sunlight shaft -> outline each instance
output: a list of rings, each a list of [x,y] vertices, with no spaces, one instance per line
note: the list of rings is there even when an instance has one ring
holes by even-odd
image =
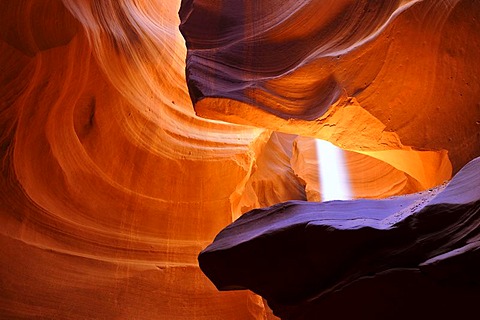
[[[345,161],[344,152],[343,150],[324,140],[316,139],[316,150],[319,169],[319,181],[321,188],[322,201],[337,200],[347,200],[352,199],[351,187],[349,181],[349,176]]]

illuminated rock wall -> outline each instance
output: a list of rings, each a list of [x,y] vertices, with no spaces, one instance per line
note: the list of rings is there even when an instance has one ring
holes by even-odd
[[[324,138],[345,149],[353,197],[377,198],[422,190],[442,183],[480,152],[479,134],[478,29],[478,5],[469,1],[405,1],[374,7],[367,1],[316,2],[310,1],[242,1],[181,1],[21,0],[0,3],[0,98],[0,153],[2,177],[0,181],[0,253],[0,318],[81,319],[263,319],[273,317],[261,298],[247,291],[219,293],[198,268],[197,255],[221,229],[248,210],[288,200],[320,200],[321,190],[312,138]],[[365,166],[379,169],[366,172]]]
[[[268,137],[261,130],[202,120],[194,115],[186,89],[184,74],[185,46],[178,29],[178,3],[114,1],[109,4],[105,1],[4,1],[1,5],[2,36],[1,47],[2,71],[1,150],[2,168],[0,217],[1,221],[0,318],[85,319],[230,319],[260,318],[264,308],[261,299],[247,292],[220,295],[198,269],[197,254],[221,228],[232,221],[230,197],[250,174],[256,151]]]
[[[330,140],[345,149],[364,152],[406,149],[410,147],[423,150],[447,150],[455,172],[479,153],[479,107],[480,84],[478,77],[480,62],[476,54],[480,45],[477,31],[480,23],[477,18],[480,9],[477,3],[470,1],[308,1],[228,1],[183,1],[181,30],[187,40],[187,80],[197,113],[211,118],[256,125],[286,132]]]

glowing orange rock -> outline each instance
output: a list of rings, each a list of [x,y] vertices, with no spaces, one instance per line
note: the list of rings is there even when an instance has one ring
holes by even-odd
[[[477,33],[479,6],[469,1],[395,1],[381,4],[375,1],[338,1],[266,2],[255,5],[249,1],[221,3],[198,0],[184,2],[181,29],[187,40],[187,81],[197,114],[210,118],[245,124],[251,124],[280,131],[329,140],[347,150],[389,150],[402,149],[400,144],[422,150],[447,150],[455,172],[469,160],[480,154],[479,117],[478,99],[480,95],[480,86],[477,77],[480,65],[474,53],[478,51],[480,43]],[[343,122],[326,120],[344,109],[349,109],[336,118]],[[208,27],[200,28],[201,18],[209,22]],[[333,125],[336,135],[332,136],[329,131]]]
[[[373,175],[374,186],[351,181],[357,197],[379,197],[427,188],[445,180],[454,172],[479,153],[478,104],[478,4],[467,1],[403,1],[380,4],[376,1],[183,1],[179,19],[180,1],[24,0],[0,3],[0,166],[0,222],[1,278],[0,318],[243,319],[273,319],[262,298],[250,292],[219,293],[198,268],[197,254],[226,226],[246,211],[292,199],[307,200],[315,175],[314,158],[308,157],[307,140],[321,137],[356,153],[359,158],[346,164],[353,173],[366,161],[390,173]],[[392,191],[385,190],[391,178],[403,185]],[[307,56],[317,50],[330,52],[328,57]],[[192,97],[198,114],[215,120],[197,117],[192,107]],[[187,43],[178,29],[181,24]]]

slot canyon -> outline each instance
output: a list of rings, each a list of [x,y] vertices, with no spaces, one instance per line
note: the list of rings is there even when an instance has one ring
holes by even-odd
[[[480,290],[480,2],[475,0],[117,0],[6,0],[0,2],[0,166],[0,319],[176,319],[233,320],[264,319],[466,319],[477,313]]]

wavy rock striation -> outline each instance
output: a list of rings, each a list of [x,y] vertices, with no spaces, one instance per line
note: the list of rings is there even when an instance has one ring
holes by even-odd
[[[212,319],[212,315],[221,319],[257,319],[265,313],[262,300],[250,293],[219,294],[198,269],[196,256],[221,228],[232,221],[231,196],[241,182],[248,178],[258,149],[267,138],[261,129],[243,127],[200,119],[193,114],[184,79],[185,46],[178,30],[178,3],[164,3],[157,1],[31,1],[3,1],[0,7],[1,88],[0,135],[1,180],[0,185],[1,263],[0,318],[84,319]]]
[[[469,1],[353,1],[231,1],[227,2],[195,0],[184,1],[180,13],[182,20],[181,29],[187,43],[187,81],[196,112],[202,116],[245,124],[251,124],[279,131],[325,139],[350,151],[423,150],[447,150],[455,172],[480,153],[479,112],[480,83],[477,77],[480,65],[475,53],[479,50],[480,43],[478,35],[480,9],[477,3]],[[402,157],[419,158],[419,154],[409,154]]]
[[[0,1],[0,319],[275,319],[261,297],[248,291],[219,293],[198,268],[197,255],[218,232],[247,211],[291,200],[320,200],[324,197],[315,142],[320,137],[343,148],[353,198],[379,198],[417,192],[440,185],[480,152],[479,124],[478,4],[473,1],[317,1],[266,1],[50,0]]]

